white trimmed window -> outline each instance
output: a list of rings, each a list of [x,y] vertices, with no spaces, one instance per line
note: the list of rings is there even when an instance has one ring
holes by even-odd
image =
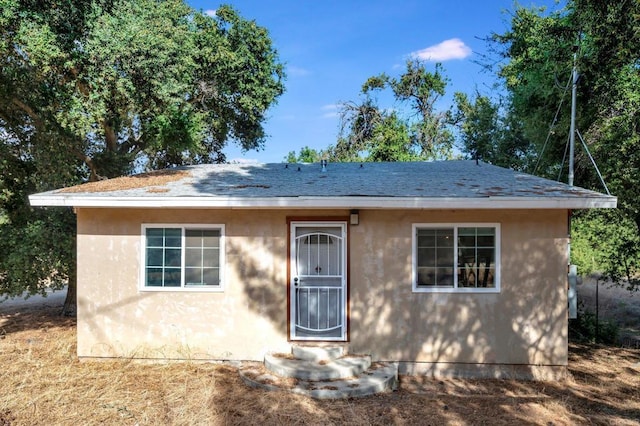
[[[412,269],[413,291],[418,292],[483,292],[494,293],[500,291],[500,224],[413,224],[413,262]]]
[[[223,287],[224,253],[224,225],[169,225],[147,224],[142,226],[143,245],[141,290],[166,291],[182,290],[195,291],[221,291]]]

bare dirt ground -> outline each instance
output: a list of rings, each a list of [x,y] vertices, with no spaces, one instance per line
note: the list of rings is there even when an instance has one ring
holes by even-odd
[[[510,380],[463,380],[402,377],[399,391],[371,397],[332,401],[317,401],[302,396],[247,388],[240,380],[235,367],[229,365],[196,363],[146,364],[125,360],[98,362],[79,362],[76,357],[75,319],[58,316],[61,306],[53,306],[44,298],[45,302],[13,306],[0,304],[0,426],[19,425],[235,425],[239,424],[258,425],[343,425],[466,425],[470,424],[505,425],[521,424],[552,425],[586,424],[591,425],[640,425],[640,349],[570,344],[569,377],[562,382],[530,382]]]

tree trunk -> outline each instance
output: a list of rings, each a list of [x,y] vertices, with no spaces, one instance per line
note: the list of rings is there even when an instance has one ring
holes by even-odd
[[[73,265],[70,272],[66,298],[61,313],[62,316],[76,316],[77,310],[77,299],[76,295],[77,281],[76,265]]]

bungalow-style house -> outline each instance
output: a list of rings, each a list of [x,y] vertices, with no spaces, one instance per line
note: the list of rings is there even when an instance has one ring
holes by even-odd
[[[617,198],[475,161],[446,161],[442,162],[302,164],[236,164],[192,166],[81,185],[30,196],[33,206],[71,206],[77,214],[77,313],[78,357],[83,358],[127,357],[153,359],[262,360],[267,352],[288,350],[293,343],[347,345],[349,352],[371,354],[373,360],[398,362],[400,373],[492,376],[556,377],[567,371],[569,224],[572,209],[615,208]]]

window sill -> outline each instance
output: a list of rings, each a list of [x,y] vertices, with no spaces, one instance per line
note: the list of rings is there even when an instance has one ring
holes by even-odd
[[[418,287],[414,287],[412,290],[413,293],[441,293],[474,294],[496,294],[500,293],[500,288],[458,288],[436,287],[432,288]]]
[[[172,292],[195,293],[220,293],[224,292],[224,287],[216,287],[212,286],[208,287],[201,287],[189,286],[187,287],[145,287],[139,288],[139,292]]]

